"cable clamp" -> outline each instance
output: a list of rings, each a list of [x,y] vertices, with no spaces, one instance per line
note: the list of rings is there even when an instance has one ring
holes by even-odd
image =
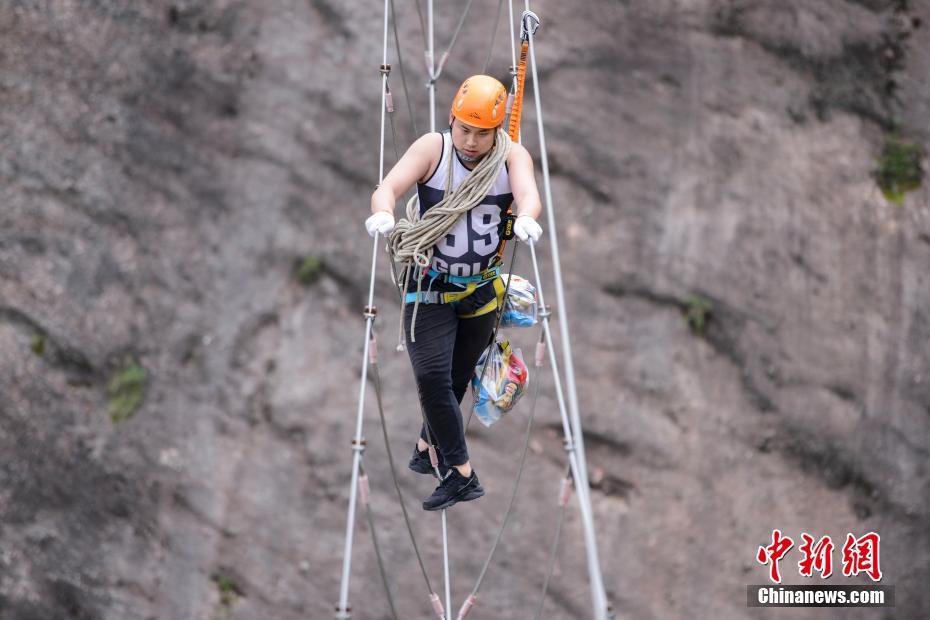
[[[430,593],[430,601],[433,608],[434,612],[440,620],[445,620],[445,612],[441,601],[439,597],[436,593]]]
[[[475,605],[477,599],[476,595],[472,594],[466,600],[463,604],[458,613],[457,620],[465,620],[470,612],[471,608]]]

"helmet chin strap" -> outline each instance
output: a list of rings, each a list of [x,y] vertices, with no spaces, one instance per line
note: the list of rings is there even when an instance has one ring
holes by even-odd
[[[484,157],[484,155],[473,157],[466,155],[457,149],[455,149],[458,157],[463,161],[471,163],[478,161]]]
[[[471,163],[481,160],[487,153],[480,155],[476,157],[471,157],[463,153],[457,149],[453,143],[452,147],[455,151],[460,160]],[[453,124],[449,124],[450,135],[451,137],[452,125]]]

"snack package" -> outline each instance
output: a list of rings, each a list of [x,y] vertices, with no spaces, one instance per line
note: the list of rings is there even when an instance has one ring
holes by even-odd
[[[493,344],[483,353],[476,366],[475,373],[472,379],[472,386],[475,403],[475,412],[482,424],[489,427],[513,407],[525,391],[528,383],[528,371],[519,349],[513,349],[508,341],[498,341]],[[490,357],[482,378],[482,371],[486,358]]]
[[[506,287],[509,278],[510,283],[504,303],[500,327],[531,327],[537,323],[537,297],[535,287],[527,280],[516,274],[502,274],[501,276]]]

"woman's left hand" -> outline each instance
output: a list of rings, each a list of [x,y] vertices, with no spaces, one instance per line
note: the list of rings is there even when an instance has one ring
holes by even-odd
[[[514,234],[522,241],[528,243],[531,239],[533,243],[537,242],[543,231],[541,227],[533,217],[524,215],[518,217],[514,223]]]

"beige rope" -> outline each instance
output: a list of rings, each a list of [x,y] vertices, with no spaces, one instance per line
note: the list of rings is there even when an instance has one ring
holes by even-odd
[[[403,312],[409,279],[413,269],[417,268],[417,295],[411,320],[411,341],[415,341],[415,323],[421,289],[422,275],[431,265],[435,244],[443,238],[463,214],[478,205],[490,191],[511,148],[511,139],[502,129],[498,129],[493,148],[468,175],[453,192],[451,188],[454,150],[454,145],[449,148],[444,198],[420,216],[417,194],[413,196],[406,205],[406,218],[399,219],[389,237],[389,243],[395,260],[403,262],[404,291],[401,300],[399,348],[403,346]]]

